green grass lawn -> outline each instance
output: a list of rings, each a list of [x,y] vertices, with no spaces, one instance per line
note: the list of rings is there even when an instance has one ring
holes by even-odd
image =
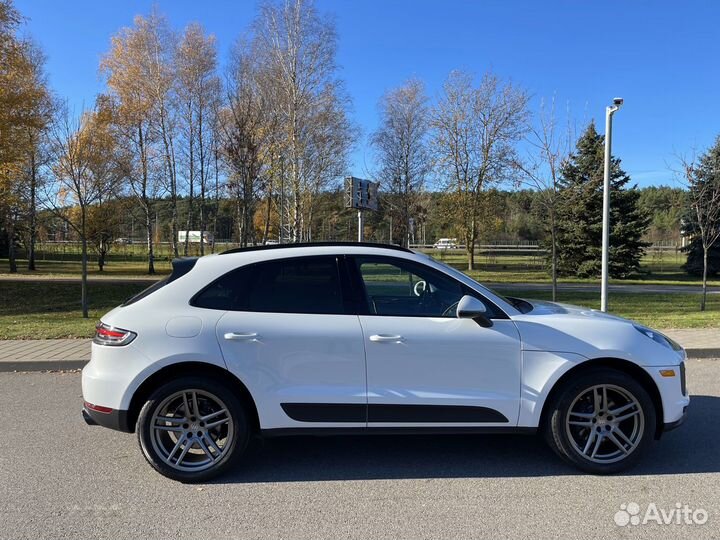
[[[143,284],[131,284],[93,283],[89,284],[90,313],[88,320],[81,317],[80,294],[80,283],[54,283],[50,281],[26,282],[0,282],[0,339],[36,339],[92,337],[96,323],[100,316],[147,286]]]

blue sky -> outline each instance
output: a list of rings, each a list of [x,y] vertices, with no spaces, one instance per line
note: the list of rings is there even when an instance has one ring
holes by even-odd
[[[541,98],[555,97],[559,107],[568,109],[579,129],[593,117],[604,130],[604,108],[616,95],[625,98],[625,107],[615,116],[614,153],[623,160],[624,168],[640,186],[674,182],[668,169],[677,154],[709,146],[720,131],[720,43],[717,30],[720,19],[720,3],[713,1],[577,1],[319,0],[318,9],[335,17],[339,36],[338,64],[354,104],[353,118],[364,134],[353,156],[353,173],[360,176],[372,162],[372,154],[366,147],[367,136],[377,125],[377,101],[385,91],[413,76],[425,80],[430,97],[436,95],[450,70],[460,68],[479,74],[489,69],[524,86],[532,94],[532,109],[538,110]],[[98,73],[99,58],[108,50],[110,36],[123,26],[131,25],[133,14],[149,12],[154,2],[177,29],[194,20],[216,35],[222,60],[255,15],[256,3],[252,0],[168,0],[156,2],[135,0],[16,0],[16,6],[29,20],[26,31],[39,42],[49,57],[48,69],[53,89],[76,107],[92,104],[95,94],[104,88]]]

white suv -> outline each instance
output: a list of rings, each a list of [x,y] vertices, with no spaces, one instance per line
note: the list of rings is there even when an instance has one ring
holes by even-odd
[[[310,244],[248,248],[200,258],[176,260],[172,274],[101,318],[92,347],[92,359],[82,372],[85,421],[137,434],[144,456],[158,472],[181,481],[205,481],[241,458],[253,433],[265,436],[314,433],[433,432],[541,432],[560,457],[591,473],[613,473],[634,464],[653,439],[683,421],[689,401],[685,386],[684,351],[667,337],[630,321],[583,308],[501,297],[463,274],[428,257],[399,247],[362,244]]]

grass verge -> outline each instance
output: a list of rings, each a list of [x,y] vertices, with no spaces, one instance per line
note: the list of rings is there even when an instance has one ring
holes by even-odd
[[[89,297],[90,311],[88,319],[82,319],[80,300],[80,283],[55,283],[51,281],[25,282],[0,282],[0,339],[40,339],[92,337],[95,325],[100,316],[147,286],[143,284],[89,283]]]

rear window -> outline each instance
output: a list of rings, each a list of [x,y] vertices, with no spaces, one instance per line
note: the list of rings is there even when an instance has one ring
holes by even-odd
[[[237,269],[223,276],[201,291],[191,302],[193,306],[211,309],[260,312],[322,314],[344,314],[345,311],[336,257],[307,257],[303,258],[284,259],[260,263]]]

